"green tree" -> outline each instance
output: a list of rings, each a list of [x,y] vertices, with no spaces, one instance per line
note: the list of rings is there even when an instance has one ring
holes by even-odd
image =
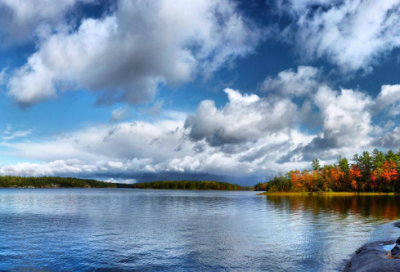
[[[320,166],[318,158],[315,158],[312,162],[312,166],[313,170],[320,170],[321,167]]]
[[[348,175],[349,171],[350,167],[349,169],[349,163],[346,157],[343,158],[340,156],[337,158],[338,164],[339,169],[347,175]]]
[[[361,154],[363,155],[359,157],[358,162],[358,166],[360,169],[364,177],[369,177],[370,175],[373,163],[373,159],[372,157],[368,151],[365,151]]]
[[[397,153],[396,155],[392,150],[389,150],[386,155],[385,157],[387,161],[392,162],[393,162],[397,165],[399,161],[399,157]]]
[[[375,148],[372,153],[373,161],[373,169],[380,169],[385,161],[385,157],[383,153],[384,152],[382,152]]]

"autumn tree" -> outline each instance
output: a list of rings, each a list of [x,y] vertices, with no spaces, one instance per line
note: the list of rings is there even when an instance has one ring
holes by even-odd
[[[358,166],[356,165],[352,165],[351,169],[349,171],[349,175],[350,185],[353,190],[357,190],[359,186],[357,181],[362,175],[360,170]]]
[[[390,186],[392,186],[394,182],[397,178],[397,174],[396,165],[393,161],[385,161],[383,165],[382,166],[382,172],[381,176],[383,183],[383,185]]]

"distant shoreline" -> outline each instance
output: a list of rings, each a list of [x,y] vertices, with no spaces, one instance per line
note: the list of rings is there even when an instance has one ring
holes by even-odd
[[[138,190],[156,190],[181,191],[230,191],[228,192],[237,191],[249,191],[254,192],[254,190],[228,190],[208,189],[171,189],[141,188],[136,188],[116,187],[0,187],[0,191],[2,189],[122,189],[133,190],[131,189]]]
[[[249,186],[242,186],[225,182],[211,181],[182,180],[166,180],[162,181],[157,181],[140,183],[126,184],[117,183],[116,186],[119,188],[126,188],[149,189],[157,189],[180,190],[208,190],[231,191],[253,191],[255,187]]]
[[[115,188],[138,189],[156,189],[179,190],[209,190],[232,191],[253,191],[255,187],[249,186],[242,186],[225,182],[211,181],[183,180],[172,180],[156,181],[130,184],[105,182],[91,179],[86,179],[67,177],[57,177],[51,176],[33,177],[11,176],[0,176],[0,188],[20,189],[53,188]]]

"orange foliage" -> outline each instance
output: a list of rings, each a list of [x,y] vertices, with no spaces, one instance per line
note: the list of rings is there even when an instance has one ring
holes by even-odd
[[[302,190],[304,187],[301,181],[302,181],[301,174],[297,169],[296,171],[294,171],[291,175],[291,179],[293,186],[295,189],[296,190]]]
[[[349,172],[351,177],[354,178],[358,178],[362,176],[361,173],[361,172],[358,166],[354,165],[352,165],[352,167]]]
[[[379,177],[378,172],[377,170],[373,170],[370,177],[371,179],[371,185],[376,189],[378,187],[377,178]]]
[[[351,169],[349,171],[349,178],[351,181],[351,183],[350,184],[352,189],[357,190],[358,187],[357,182],[357,178],[360,178],[362,175],[360,170],[358,166],[354,165],[352,165]]]
[[[352,165],[347,174],[341,170],[338,166],[329,167],[318,170],[308,171],[303,171],[301,172],[297,170],[291,172],[289,177],[293,186],[293,190],[298,191],[302,191],[315,192],[321,190],[326,191],[330,190],[337,191],[343,191],[352,190],[357,191],[374,190],[378,188],[382,189],[381,185],[389,186],[389,184],[395,188],[398,177],[397,167],[395,162],[390,161],[385,161],[381,168],[378,168],[371,171],[365,179],[364,177],[365,173],[361,171],[360,167],[356,165]]]
[[[382,166],[382,170],[381,177],[384,182],[388,184],[389,183],[395,181],[397,178],[397,174],[396,165],[394,162],[390,161],[385,161],[385,162]]]
[[[343,188],[341,181],[344,177],[344,172],[340,171],[341,170],[337,167],[334,167],[331,171],[332,182],[335,188],[343,189],[342,186]]]
[[[357,181],[353,179],[351,183],[351,187],[355,190],[358,188],[357,183]]]

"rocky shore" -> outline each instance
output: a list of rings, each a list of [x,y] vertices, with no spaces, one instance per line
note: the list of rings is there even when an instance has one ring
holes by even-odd
[[[364,245],[355,252],[347,263],[343,271],[344,272],[378,272],[383,271],[387,272],[396,271],[400,271],[400,238],[398,238],[397,241],[393,240],[373,242]],[[394,226],[400,228],[400,221],[395,223],[394,222]]]

